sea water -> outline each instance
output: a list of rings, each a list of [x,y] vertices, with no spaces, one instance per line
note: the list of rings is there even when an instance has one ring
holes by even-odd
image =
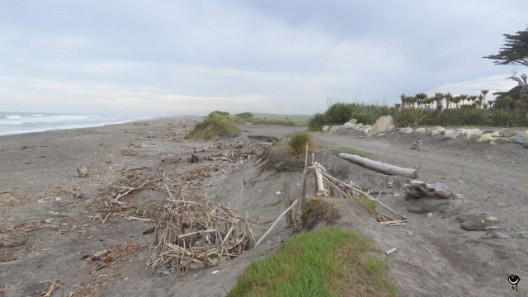
[[[8,135],[47,131],[51,130],[68,129],[102,126],[110,124],[118,124],[138,120],[146,119],[149,117],[142,117],[126,115],[112,115],[90,114],[70,114],[48,113],[33,113],[11,112],[0,112],[0,135]]]

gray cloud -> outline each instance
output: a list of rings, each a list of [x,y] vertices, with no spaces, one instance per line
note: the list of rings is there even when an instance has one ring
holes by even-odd
[[[165,113],[205,113],[211,109],[250,110],[289,113],[311,113],[326,106],[326,99],[372,101],[391,103],[399,100],[399,94],[451,88],[453,93],[463,89],[494,88],[485,86],[521,67],[497,66],[480,57],[497,52],[503,41],[502,35],[526,28],[525,14],[528,10],[528,1],[505,1],[386,1],[382,3],[370,1],[255,1],[201,1],[120,1],[109,3],[89,1],[58,1],[43,3],[28,1],[12,1],[0,13],[0,99],[4,108],[14,111],[52,111],[60,109],[70,112],[98,111]],[[492,83],[500,88],[507,84]]]

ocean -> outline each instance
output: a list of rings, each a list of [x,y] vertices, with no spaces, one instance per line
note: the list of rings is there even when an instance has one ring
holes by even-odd
[[[70,114],[48,113],[34,113],[12,112],[0,112],[0,135],[8,135],[29,133],[63,129],[69,129],[102,126],[112,124],[116,124],[147,119],[153,117],[142,117],[126,115],[112,115],[90,114]]]

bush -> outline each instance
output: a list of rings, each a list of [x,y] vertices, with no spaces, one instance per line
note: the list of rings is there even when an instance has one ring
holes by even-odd
[[[223,116],[227,116],[231,115],[227,112],[218,111],[214,111],[212,112],[207,116],[209,117],[213,117],[218,115]]]
[[[401,110],[396,112],[395,113],[393,117],[396,126],[403,127],[416,127],[424,116],[423,111],[416,108],[405,108]]]
[[[237,117],[239,117],[245,119],[252,118],[253,116],[253,114],[249,112],[243,112],[245,113],[241,113],[234,115]]]
[[[196,125],[194,129],[187,134],[186,139],[205,139],[207,140],[216,138],[220,136],[233,136],[237,135],[240,130],[235,124],[234,120],[230,117],[222,114],[226,113],[220,113],[212,112],[209,116],[200,123]]]
[[[313,152],[318,148],[312,134],[308,131],[300,131],[292,134],[289,139],[288,146],[290,154],[295,155],[301,154],[306,152],[306,142],[309,146],[309,152]]]
[[[308,125],[308,129],[312,131],[321,131],[323,126],[324,125],[328,123],[327,119],[325,114],[318,113],[313,116],[313,117],[309,119]]]
[[[352,113],[352,109],[350,104],[340,103],[336,103],[332,105],[331,105],[325,113],[327,122],[329,124],[342,124],[350,120],[351,115]]]

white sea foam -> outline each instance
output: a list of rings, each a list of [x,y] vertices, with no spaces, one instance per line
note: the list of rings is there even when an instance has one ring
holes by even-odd
[[[36,113],[4,113],[0,112],[0,135],[8,135],[29,133],[46,131],[64,129],[70,129],[101,126],[112,124],[118,124],[138,120],[146,119],[149,117],[138,117],[118,115],[103,115],[91,114],[87,115],[77,114],[58,114]]]

